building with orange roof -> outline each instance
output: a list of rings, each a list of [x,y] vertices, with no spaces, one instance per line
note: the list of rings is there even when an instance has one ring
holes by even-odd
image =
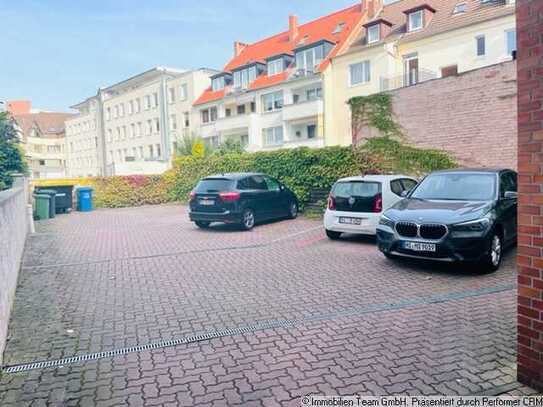
[[[515,0],[403,0],[387,1],[383,4],[378,0],[373,0],[376,12],[374,17],[365,22],[363,28],[347,50],[336,56],[331,61],[332,67],[325,93],[331,97],[327,100],[326,117],[334,118],[326,121],[325,133],[332,135],[334,144],[349,145],[352,141],[352,130],[349,107],[346,102],[352,97],[363,96],[413,85],[429,80],[457,74],[511,60],[516,47]]]
[[[296,16],[288,17],[288,30],[251,44],[235,42],[233,58],[224,66],[222,71],[212,77],[212,85],[201,94],[194,104],[199,122],[199,135],[212,145],[217,145],[229,139],[240,141],[250,151],[288,147],[306,146],[319,147],[329,144],[324,131],[325,105],[323,87],[324,77],[330,72],[330,60],[341,51],[345,50],[358,35],[368,14],[367,1],[360,1],[352,6],[300,25]]]
[[[55,178],[60,178],[66,176],[65,143],[65,121],[72,117],[72,114],[66,113],[39,111],[32,110],[31,102],[27,101],[8,101],[7,104],[9,114],[14,120],[30,171],[31,177],[36,179]]]

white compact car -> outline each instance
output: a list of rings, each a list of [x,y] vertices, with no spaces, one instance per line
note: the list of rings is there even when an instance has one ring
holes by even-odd
[[[397,202],[419,182],[415,178],[402,175],[368,175],[340,179],[333,186],[328,199],[327,207],[324,217],[324,225],[327,236],[331,239],[338,239],[342,233],[374,235],[382,213]]]

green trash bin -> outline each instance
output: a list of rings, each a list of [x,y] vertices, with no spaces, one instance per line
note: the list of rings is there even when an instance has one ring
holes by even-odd
[[[35,220],[42,220],[49,219],[50,209],[50,195],[46,194],[34,194],[35,204]]]
[[[49,207],[49,218],[53,218],[55,217],[56,209],[56,197],[57,191],[53,189],[40,189],[39,192],[40,195],[44,194],[49,196],[50,200]]]

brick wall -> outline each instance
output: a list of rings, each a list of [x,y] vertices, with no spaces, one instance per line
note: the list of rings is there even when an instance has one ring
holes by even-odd
[[[409,142],[418,146],[442,149],[451,153],[463,166],[503,166],[517,169],[517,101],[516,62],[511,61],[463,73],[457,76],[438,79],[422,83],[412,87],[404,88],[393,91],[393,110],[396,120],[402,127]],[[366,129],[353,139],[354,144],[365,137],[376,135]]]
[[[0,192],[0,242],[3,242],[0,246],[0,367],[2,364],[2,356],[5,346],[7,337],[9,317],[15,294],[19,269],[29,225],[29,220],[27,216],[27,186],[22,178],[17,178],[14,182],[13,188]]]
[[[543,0],[517,0],[518,54],[518,127],[519,193],[519,236],[518,259],[518,377],[520,381],[543,392],[543,203]]]

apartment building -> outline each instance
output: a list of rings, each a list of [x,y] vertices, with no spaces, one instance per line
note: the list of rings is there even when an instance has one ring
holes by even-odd
[[[210,85],[210,78],[216,71],[205,69],[186,71],[169,68],[157,67],[105,88],[101,88],[96,95],[73,107],[79,111],[79,115],[67,123],[68,172],[70,176],[148,174],[161,173],[169,167],[172,155],[180,138],[193,132],[192,102]]]
[[[65,150],[65,121],[74,115],[73,114],[32,110],[31,101],[7,101],[7,109],[14,121],[24,150],[31,177],[35,179],[58,178],[64,177],[66,173]]]
[[[228,139],[240,141],[249,151],[302,146],[320,147],[329,144],[324,129],[324,101],[323,80],[330,68],[330,59],[346,48],[358,35],[367,12],[365,0],[353,6],[304,24],[299,24],[296,16],[289,16],[288,30],[251,44],[235,42],[233,58],[226,64],[223,70],[212,77],[212,86],[199,97],[194,104],[199,126],[199,135],[212,145],[216,145]]]
[[[515,3],[511,0],[399,0],[383,5],[377,0],[369,0],[369,8],[376,11],[369,15],[363,29],[348,50],[332,59],[331,67],[324,90],[327,97],[326,104],[325,131],[333,144],[350,145],[352,140],[350,112],[347,102],[350,98],[415,85],[422,82],[452,75],[495,64],[512,59],[516,46]]]

